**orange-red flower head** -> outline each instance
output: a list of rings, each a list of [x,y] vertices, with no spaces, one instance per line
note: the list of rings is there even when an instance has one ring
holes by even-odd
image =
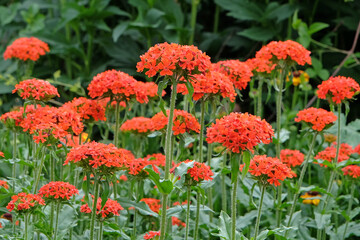
[[[354,165],[349,165],[347,166],[343,168],[342,167],[342,172],[343,170],[344,175],[347,175],[353,178],[355,178],[355,179],[360,177],[360,166]]]
[[[120,128],[121,131],[126,132],[130,132],[138,134],[147,134],[153,130],[153,122],[151,118],[141,117],[135,117],[131,119],[125,121]]]
[[[144,54],[140,56],[141,61],[137,63],[137,71],[141,72],[145,71],[145,73],[148,77],[152,77],[158,74],[161,76],[173,76],[175,73],[184,76],[196,74],[204,72],[211,66],[210,57],[208,56],[196,47],[195,46],[181,45],[174,43],[168,44],[170,43],[164,43],[158,44],[152,47]]]
[[[256,73],[262,73],[269,74],[276,66],[276,64],[273,64],[271,61],[260,58],[255,58],[257,57],[246,60],[245,62],[249,67],[251,71],[255,74]]]
[[[319,131],[319,132],[333,125],[337,118],[335,114],[326,110],[319,108],[310,107],[310,108],[302,110],[297,113],[297,117],[295,119],[296,122],[304,121],[306,123],[314,130]]]
[[[248,150],[253,152],[253,148],[261,142],[265,144],[270,143],[272,138],[274,134],[274,131],[269,123],[257,116],[252,115],[247,113],[230,113],[230,115],[225,116],[221,119],[217,119],[215,124],[213,123],[207,130],[207,142],[212,143],[216,142],[221,144],[229,150],[235,153],[239,153]]]
[[[214,64],[213,65],[214,70],[222,73],[229,77],[232,82],[237,89],[242,90],[246,88],[248,83],[253,75],[250,68],[249,67],[245,62],[242,62],[238,60],[226,60],[224,61],[219,61],[218,63]]]
[[[202,163],[194,161],[194,163],[193,167],[189,168],[187,172],[188,177],[189,177],[194,181],[197,183],[201,182],[202,181],[213,180],[212,176],[214,175],[212,171],[209,166],[208,166],[204,163]],[[179,163],[174,166],[170,171],[170,172],[174,172],[177,167],[182,163],[185,163],[192,162],[192,160],[186,160],[184,161]]]
[[[318,152],[318,153],[314,158],[314,159],[319,160],[319,159],[324,160],[329,162],[333,162],[336,156],[336,147],[332,146],[326,148],[322,151]],[[354,152],[353,148],[349,145],[345,143],[342,143],[340,146],[338,160],[338,162],[341,162],[349,159],[351,154]],[[322,164],[320,164],[320,166],[325,166]]]
[[[111,218],[113,216],[118,216],[120,215],[120,211],[124,209],[123,208],[117,201],[111,199],[107,199],[107,200],[104,206],[102,208],[102,200],[99,196],[97,203],[97,209],[96,213],[99,218],[103,218],[103,219],[107,218]],[[88,205],[87,203],[80,207],[80,212],[89,213],[93,212],[92,211]]]
[[[280,153],[280,158],[281,162],[285,164],[289,167],[293,167],[298,166],[302,164],[304,160],[304,154],[302,153],[298,150],[282,149]]]
[[[331,103],[339,104],[347,100],[352,99],[354,95],[358,94],[360,91],[360,87],[359,85],[353,78],[340,76],[335,76],[337,77],[331,77],[327,80],[322,82],[318,87],[317,94],[320,99],[326,99]]]
[[[4,187],[5,189],[9,189],[8,183],[6,181],[2,180],[0,180],[0,187]]]
[[[261,59],[268,60],[276,64],[281,60],[285,60],[290,62],[290,64],[295,62],[300,65],[304,65],[307,64],[311,65],[311,58],[310,56],[311,52],[306,49],[300,44],[296,42],[291,40],[285,41],[273,41],[268,44],[264,46],[256,53],[256,57]]]
[[[106,121],[105,113],[105,109],[98,101],[90,99],[88,99],[84,97],[79,97],[81,98],[75,98],[71,101],[64,104],[62,107],[67,107],[74,110],[75,111],[79,114],[82,120],[87,122],[98,121]]]
[[[45,201],[38,195],[32,194],[28,194],[24,192],[12,196],[11,200],[6,207],[10,212],[14,210],[15,211],[19,213],[24,213],[33,210],[41,205],[45,205]]]
[[[150,231],[144,235],[144,239],[146,240],[155,238],[156,237],[160,237],[161,234],[160,231]]]
[[[179,219],[179,218],[172,216],[172,225],[175,226],[182,227],[186,227],[186,224]]]
[[[23,37],[15,40],[12,44],[7,47],[5,51],[3,56],[5,60],[12,58],[16,58],[24,61],[29,60],[36,61],[43,55],[50,51],[49,48],[48,44],[35,37],[25,38],[27,37]]]
[[[160,202],[160,200],[159,199],[149,198],[144,198],[139,201],[144,202],[145,202],[153,212],[158,213],[159,213],[161,207]]]
[[[49,83],[48,81],[37,79],[33,78],[35,79],[30,79],[22,81],[18,84],[15,85],[15,89],[11,92],[13,93],[17,92],[21,98],[31,100],[36,100],[45,102],[55,97],[55,96],[60,97],[60,96],[56,88]]]
[[[39,189],[39,195],[48,199],[53,200],[70,200],[71,197],[79,193],[79,192],[74,185],[72,185],[67,182],[55,181],[47,184],[43,186]]]

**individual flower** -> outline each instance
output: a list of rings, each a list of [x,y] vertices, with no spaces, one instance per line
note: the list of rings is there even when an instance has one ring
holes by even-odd
[[[116,171],[123,169],[125,169],[127,163],[135,159],[133,155],[130,151],[124,149],[120,149],[111,144],[107,145],[102,143],[98,143],[94,141],[79,146],[71,149],[67,155],[64,165],[70,164],[68,162],[73,162],[81,167],[85,170],[93,173],[97,172],[103,175],[112,174]]]
[[[3,180],[0,180],[0,187],[2,187],[6,189],[9,189],[9,187],[7,182]]]
[[[4,153],[0,151],[0,157],[5,157]]]
[[[161,76],[173,76],[174,73],[183,76],[201,73],[207,71],[210,66],[211,66],[210,57],[208,56],[196,47],[195,46],[181,45],[174,43],[168,44],[170,43],[164,43],[158,44],[152,47],[144,54],[140,56],[141,61],[137,63],[137,71],[141,72],[145,71],[145,73],[148,77],[152,77],[158,74]]]
[[[320,202],[320,197],[322,196],[318,193],[320,192],[310,191],[308,192],[307,192],[303,195],[299,197],[305,200],[301,201],[305,204],[309,204],[313,205],[318,206]]]
[[[72,110],[67,108],[58,108],[46,106],[44,107],[39,107],[34,111],[26,115],[26,116],[20,124],[24,132],[28,131],[29,133],[33,135],[33,140],[37,143],[41,142],[50,144],[58,141],[64,138],[69,134],[73,134],[78,135],[82,132],[84,127],[79,114]]]
[[[214,175],[209,166],[208,167],[205,163],[201,163],[194,161],[194,163],[193,167],[187,169],[187,177],[191,179],[195,184],[198,183],[202,181],[213,180],[212,176]],[[188,163],[193,161],[191,160],[186,160],[184,161],[179,163],[174,166],[170,171],[170,172],[174,172],[176,168],[180,166],[183,163]]]
[[[139,201],[144,202],[145,202],[153,212],[158,213],[159,213],[160,207],[161,209],[160,200],[152,198],[144,198]]]
[[[360,92],[360,87],[359,85],[353,78],[340,76],[335,76],[337,77],[331,77],[327,80],[322,82],[318,87],[317,94],[320,99],[326,99],[331,103],[339,104],[343,102],[344,101],[351,99]]]
[[[323,109],[319,108],[310,107],[310,108],[299,111],[295,120],[297,122],[303,121],[309,125],[312,129],[320,132],[334,124],[334,123],[337,119],[336,115],[333,113]]]
[[[97,203],[97,209],[96,213],[98,217],[103,219],[107,218],[111,218],[113,216],[118,216],[120,215],[120,211],[124,209],[117,201],[111,199],[107,199],[107,200],[104,206],[102,208],[102,200],[99,196]],[[86,202],[85,204],[80,207],[80,212],[89,213],[93,212],[92,211]]]
[[[272,71],[276,66],[276,64],[273,64],[271,61],[260,58],[252,58],[245,61],[245,62],[249,67],[251,71],[255,74],[256,73],[261,73],[268,74],[272,72]]]
[[[253,148],[261,142],[265,144],[270,143],[272,138],[274,134],[274,131],[269,123],[257,116],[252,115],[247,113],[230,113],[230,114],[220,119],[217,119],[215,124],[213,123],[207,130],[207,142],[212,143],[216,142],[221,144],[229,150],[235,153],[239,153],[248,150],[253,152]]]
[[[281,162],[285,164],[289,167],[293,167],[298,166],[302,164],[304,160],[304,154],[302,153],[298,150],[282,149],[280,153],[280,158]]]
[[[19,83],[15,85],[15,89],[11,93],[16,93],[17,92],[21,98],[31,100],[36,100],[45,102],[55,97],[60,97],[60,96],[56,88],[49,83],[48,81],[37,79],[33,78],[35,79],[30,79],[22,81]]]
[[[28,37],[23,37],[15,40],[12,44],[7,47],[5,51],[3,56],[5,60],[13,58],[16,58],[24,61],[29,60],[36,61],[43,55],[50,51],[49,48],[48,44],[44,42],[37,38],[33,37],[27,38]]]
[[[236,94],[233,84],[229,78],[225,75],[219,72],[214,71],[210,71],[202,74],[191,75],[190,82],[194,88],[193,99],[196,101],[200,99],[204,99],[209,98],[220,95],[224,98],[228,98],[232,103],[235,100]],[[179,84],[177,90],[178,93],[182,93],[184,95],[188,94],[187,88],[185,84]]]
[[[70,200],[71,197],[77,194],[79,194],[79,192],[74,185],[72,185],[67,182],[55,181],[47,184],[43,186],[39,189],[39,195],[46,198],[50,200]]]
[[[314,158],[314,159],[319,160],[321,159],[322,160],[330,162],[333,162],[336,156],[336,147],[332,146],[326,148],[322,151],[318,152],[318,153]],[[350,157],[351,153],[353,153],[353,150],[351,146],[345,143],[342,143],[340,146],[338,160],[338,162],[340,162],[348,160]],[[320,166],[325,166],[322,164],[320,164]]]
[[[301,70],[297,71],[295,71],[293,72],[293,76],[292,81],[294,86],[298,86],[301,83],[309,82],[310,77],[309,76],[307,73]]]
[[[306,49],[300,44],[296,42],[291,40],[285,41],[273,41],[262,47],[256,54],[256,58],[260,58],[265,60],[269,60],[273,63],[278,64],[279,60],[283,60],[287,61],[291,63],[295,62],[300,65],[305,65],[306,63],[310,65],[312,64],[310,55],[312,53]]]
[[[124,132],[129,132],[137,134],[146,134],[150,133],[153,129],[153,122],[151,118],[141,117],[134,117],[134,118],[127,120],[121,125],[120,130]]]
[[[182,227],[186,227],[186,224],[179,219],[179,218],[172,216],[172,225],[175,226]]]
[[[119,181],[125,181],[123,182],[128,181],[128,179],[126,175],[121,175],[119,179],[121,180]]]
[[[23,192],[20,193],[12,196],[11,200],[6,207],[10,212],[14,210],[15,211],[19,213],[23,213],[28,212],[33,210],[41,205],[45,205],[45,201],[38,195],[34,194],[30,194]]]
[[[354,165],[349,165],[343,168],[342,169],[342,170],[344,174],[345,177],[347,175],[353,178],[355,178],[355,179],[360,177],[360,166]]]
[[[148,98],[144,89],[138,87],[138,82],[133,77],[126,73],[120,71],[114,70],[110,70],[97,74],[90,83],[88,87],[89,94],[91,98],[95,98],[99,97],[103,98],[110,97],[114,100],[118,102],[124,101],[128,101],[132,98],[134,98],[141,103],[148,102]]]
[[[79,97],[81,98],[75,98],[71,101],[64,104],[62,107],[67,107],[74,110],[75,111],[79,114],[82,120],[87,122],[98,121],[106,121],[105,110],[105,109],[98,101],[90,99],[88,99],[84,97]]]
[[[287,178],[292,178],[293,176],[292,170],[285,164],[281,162],[278,158],[268,157],[265,155],[255,155],[250,162],[249,173],[255,177],[262,184],[271,184],[277,186],[281,185],[279,181],[283,181]],[[241,169],[242,171],[243,166],[242,164]]]
[[[192,115],[186,111],[174,109],[173,126],[173,134],[176,135],[182,134],[186,132],[190,132],[193,131],[199,133],[200,131],[200,125],[196,118]],[[166,111],[167,115],[166,117],[163,112],[160,112],[156,114],[152,117],[153,126],[153,130],[156,131],[165,130],[168,123],[168,118],[170,111],[168,110]]]
[[[144,239],[153,239],[157,237],[160,237],[161,233],[160,235],[160,231],[150,231],[144,235]]]
[[[213,69],[216,71],[220,72],[229,77],[232,82],[237,89],[242,90],[246,88],[248,83],[253,75],[252,71],[251,70],[247,64],[238,60],[226,60],[224,61],[219,61],[218,63],[214,64],[213,65]]]

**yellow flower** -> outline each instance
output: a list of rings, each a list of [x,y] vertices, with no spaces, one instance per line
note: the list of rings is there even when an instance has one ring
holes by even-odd
[[[337,137],[336,135],[332,134],[324,134],[325,142],[330,143],[332,143],[336,141]]]
[[[309,82],[309,75],[305,72],[301,70],[293,72],[293,80],[292,78],[293,84],[294,86],[298,86],[300,83]]]
[[[322,196],[318,193],[320,192],[314,192],[311,191],[307,192],[303,195],[300,197],[304,199],[303,202],[305,204],[309,204],[313,205],[318,206],[320,202],[320,197]]]

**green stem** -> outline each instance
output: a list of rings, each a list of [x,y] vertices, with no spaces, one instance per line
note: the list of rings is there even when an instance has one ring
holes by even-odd
[[[196,212],[195,225],[194,236],[194,240],[198,240],[199,238],[199,225],[200,211],[201,195],[199,190],[197,193],[197,197]]]
[[[200,124],[201,128],[200,129],[199,146],[199,156],[198,154],[199,160],[198,160],[200,163],[203,162],[203,150],[204,134],[204,130],[205,122],[204,124],[205,108],[205,102],[203,99],[201,102],[201,111]]]
[[[54,216],[55,218],[54,213],[55,213],[54,208],[54,204],[56,203],[52,202],[50,204],[50,225],[51,233],[53,233],[54,229]]]
[[[190,204],[191,190],[191,186],[188,186],[187,189],[187,206],[186,219],[185,240],[188,240],[189,231],[190,225],[189,227],[190,211]]]
[[[235,180],[232,187],[231,204],[231,240],[235,240],[236,238],[236,212],[237,194],[238,176],[238,172],[236,172]]]
[[[173,88],[171,93],[170,104],[170,108],[168,121],[167,128],[165,143],[165,155],[166,157],[165,172],[164,181],[169,180],[170,174],[170,168],[172,156],[171,147],[172,132],[173,122],[174,111],[175,107],[177,92],[177,80],[176,78],[173,82]],[[166,229],[167,224],[166,226],[167,217],[166,219],[167,203],[167,199],[168,195],[164,192],[162,195],[162,205],[160,230],[161,232],[160,240],[164,240],[166,235],[167,227]]]
[[[291,110],[292,109],[294,109],[297,102],[298,92],[298,86],[294,86],[294,92],[292,98]]]
[[[103,238],[103,221],[100,221],[99,225],[100,223],[99,230],[99,240],[102,240]]]
[[[115,114],[116,123],[115,127],[114,136],[114,143],[115,147],[118,147],[118,135],[120,120],[120,103],[119,99],[116,103]]]
[[[57,240],[57,233],[58,227],[59,215],[61,207],[61,203],[59,200],[56,205],[56,219],[55,223],[54,236],[54,240]]]
[[[25,231],[24,236],[24,240],[28,240],[28,226],[29,222],[28,224],[29,215],[27,212],[24,216]]]
[[[218,5],[216,5],[214,17],[214,20],[213,33],[217,33],[218,32],[219,20],[220,10],[220,6]]]
[[[93,30],[88,31],[89,33],[89,35],[87,49],[87,54],[85,64],[87,77],[88,76],[90,75],[90,68],[92,55],[93,47],[93,39],[94,37],[92,31]]]
[[[136,226],[137,218],[137,210],[135,207],[134,214],[133,228],[132,239],[135,240],[136,238],[136,230],[137,224]],[[136,201],[137,203],[140,199],[139,198],[139,193],[140,183],[141,179],[138,183],[137,181],[137,186],[135,191],[135,195]]]
[[[94,240],[95,224],[97,208],[97,205],[99,193],[100,184],[99,183],[100,177],[99,179],[96,175],[94,178],[94,185],[95,189],[94,200],[91,215],[90,233],[90,240]]]
[[[225,178],[226,180],[226,174],[224,173],[222,173],[221,178],[221,183],[222,199],[221,197],[222,203],[222,210],[225,212],[227,212],[227,192]],[[223,155],[223,168],[226,168],[227,157],[227,153],[225,152]]]
[[[33,194],[36,194],[40,179],[41,174],[45,159],[45,150],[46,150],[44,146],[41,150],[42,152],[39,167],[38,165],[38,170],[36,176],[35,181]]]
[[[257,219],[256,222],[255,231],[254,240],[256,240],[259,232],[259,228],[261,215],[261,211],[263,203],[264,195],[266,187],[267,186],[263,185],[261,187],[261,194],[260,203],[258,209]]]
[[[312,153],[316,140],[316,138],[318,134],[318,132],[317,131],[314,135],[310,145],[309,150],[306,156],[306,158],[303,164],[299,179],[296,185],[296,191],[294,195],[294,201],[293,201],[289,215],[289,218],[287,223],[287,227],[290,227],[292,218],[295,211],[296,206],[298,199],[300,191],[305,174],[307,168],[308,162]],[[288,231],[286,231],[285,235],[285,239],[287,237]]]
[[[192,0],[191,11],[191,33],[189,41],[189,45],[192,45],[194,42],[195,30],[197,14],[197,7],[200,1],[201,0]]]
[[[264,81],[262,77],[260,77],[259,80],[258,93],[257,106],[257,110],[256,115],[260,117],[262,116],[262,89],[263,83]]]
[[[351,190],[351,197],[348,204],[347,215],[350,218],[350,215],[352,207],[354,195],[355,189],[355,185],[354,181],[352,181]],[[351,219],[349,219],[345,221],[347,222],[346,223],[342,239],[344,240],[345,238],[348,227],[348,225]]]
[[[208,190],[208,206],[212,211],[213,207],[213,200],[212,202],[213,194],[213,189],[211,186]],[[211,165],[212,149],[212,144],[208,144],[208,151],[207,155],[208,161],[208,165],[211,169]],[[211,212],[209,214],[209,218],[211,224],[213,221],[213,213]]]
[[[16,171],[16,165],[17,149],[17,134],[14,130],[13,137],[13,159],[14,163],[13,161],[12,172],[12,177],[13,179],[12,184],[12,188],[13,190],[11,191],[15,191],[15,187]]]

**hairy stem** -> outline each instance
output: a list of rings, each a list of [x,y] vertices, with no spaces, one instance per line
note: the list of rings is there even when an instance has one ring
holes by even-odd
[[[261,212],[263,203],[264,195],[266,187],[267,186],[263,185],[261,187],[261,196],[259,205],[258,210],[257,218],[255,227],[255,231],[254,240],[256,240],[258,236],[259,230],[260,221],[261,217]]]

